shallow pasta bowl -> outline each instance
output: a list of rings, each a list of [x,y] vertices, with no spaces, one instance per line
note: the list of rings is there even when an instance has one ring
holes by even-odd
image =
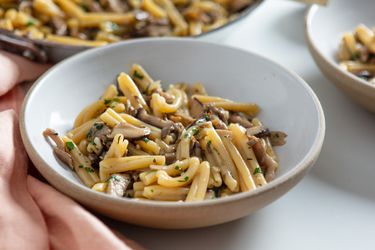
[[[328,78],[340,89],[362,106],[375,113],[375,85],[368,82],[342,69],[339,65],[337,54],[342,34],[347,31],[352,31],[361,23],[371,27],[375,25],[375,19],[372,11],[375,7],[375,2],[370,0],[366,0],[359,3],[355,1],[344,0],[338,1],[331,1],[327,7],[322,8],[315,5],[311,7],[307,13],[305,23],[305,33],[307,42],[311,53],[315,61],[320,69],[324,74]]]
[[[142,40],[120,43],[84,52],[62,62],[51,69],[40,78],[29,92],[25,100],[20,120],[21,133],[27,151],[32,161],[44,177],[57,189],[95,211],[120,220],[139,225],[161,228],[194,228],[224,223],[247,215],[263,207],[277,199],[298,183],[313,165],[319,155],[323,142],[325,131],[324,115],[318,99],[308,85],[298,76],[279,65],[263,57],[241,50],[221,45],[193,40],[169,39],[156,39],[154,40]],[[119,72],[128,71],[134,62],[141,64],[156,79],[161,79],[164,85],[183,81],[191,83],[198,82],[204,83],[209,93],[243,102],[256,102],[263,108],[259,118],[273,130],[281,130],[288,134],[287,144],[275,150],[280,158],[281,167],[275,180],[257,190],[217,199],[198,202],[166,202],[148,201],[114,197],[93,191],[81,184],[78,178],[69,168],[58,161],[53,154],[51,148],[42,135],[43,130],[48,127],[54,128],[62,134],[71,129],[75,117],[83,107],[100,97],[107,85],[114,81]]]

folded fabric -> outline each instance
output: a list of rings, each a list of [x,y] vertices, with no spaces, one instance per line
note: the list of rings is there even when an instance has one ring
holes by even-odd
[[[29,175],[28,170],[30,164],[19,133],[17,114],[24,96],[24,89],[16,83],[27,80],[32,80],[49,67],[31,63],[23,59],[5,52],[0,52],[0,172],[0,249],[92,249],[131,249],[128,245],[133,245],[135,249],[140,247],[131,243],[127,245],[123,240],[116,236],[112,231],[93,215],[69,198],[60,193],[50,186]]]

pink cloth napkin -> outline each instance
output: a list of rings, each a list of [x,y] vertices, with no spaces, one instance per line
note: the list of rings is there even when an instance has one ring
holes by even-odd
[[[29,175],[28,170],[30,164],[19,133],[17,115],[25,93],[25,86],[17,83],[32,80],[45,71],[49,66],[35,64],[16,56],[0,51],[0,173],[0,249],[67,249],[71,250],[80,249],[124,249],[139,248],[136,244],[118,237],[97,218],[75,202],[57,191],[52,187]]]

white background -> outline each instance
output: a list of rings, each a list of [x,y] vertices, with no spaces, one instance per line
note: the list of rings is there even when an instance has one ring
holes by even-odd
[[[307,7],[299,3],[276,0],[272,1],[268,0],[257,9],[224,42],[229,45],[242,48],[262,54],[282,64],[298,73],[311,86],[318,96],[325,112],[327,126],[326,137],[321,156],[313,169],[301,183],[280,199],[260,211],[242,219],[222,225],[208,228],[191,230],[161,230],[138,227],[104,218],[103,220],[110,226],[149,249],[260,249],[264,250],[323,249],[375,249],[375,115],[362,109],[338,90],[321,74],[310,55],[304,39],[304,18]]]

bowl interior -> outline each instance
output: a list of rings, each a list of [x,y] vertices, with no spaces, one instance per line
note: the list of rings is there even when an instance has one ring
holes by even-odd
[[[352,32],[360,24],[362,23],[369,27],[375,26],[375,20],[373,12],[375,8],[375,1],[369,0],[358,1],[342,0],[332,0],[327,7],[320,7],[314,6],[310,11],[308,16],[310,19],[307,23],[309,29],[308,30],[311,41],[319,52],[331,63],[338,66],[338,61],[337,54],[342,35],[347,31]],[[366,81],[360,80],[366,83]]]
[[[324,134],[324,119],[319,102],[310,88],[297,76],[269,60],[251,53],[225,46],[192,40],[172,39],[149,39],[130,42],[125,42],[87,51],[68,59],[57,65],[40,78],[31,91],[26,99],[23,116],[25,129],[24,134],[31,143],[30,151],[43,161],[64,180],[73,183],[79,183],[78,179],[72,171],[55,158],[51,148],[42,136],[42,131],[48,127],[56,129],[60,133],[64,133],[71,129],[75,117],[84,107],[98,99],[109,83],[115,83],[116,76],[122,71],[128,72],[133,63],[138,63],[144,66],[153,78],[162,80],[164,87],[171,83],[182,82],[192,83],[201,81],[206,87],[209,94],[216,95],[242,102],[255,102],[261,106],[262,111],[259,117],[269,129],[285,131],[288,135],[287,144],[276,149],[281,161],[281,167],[277,177],[285,175],[296,167],[301,161],[306,160],[307,156]],[[43,174],[44,169],[39,169]]]

